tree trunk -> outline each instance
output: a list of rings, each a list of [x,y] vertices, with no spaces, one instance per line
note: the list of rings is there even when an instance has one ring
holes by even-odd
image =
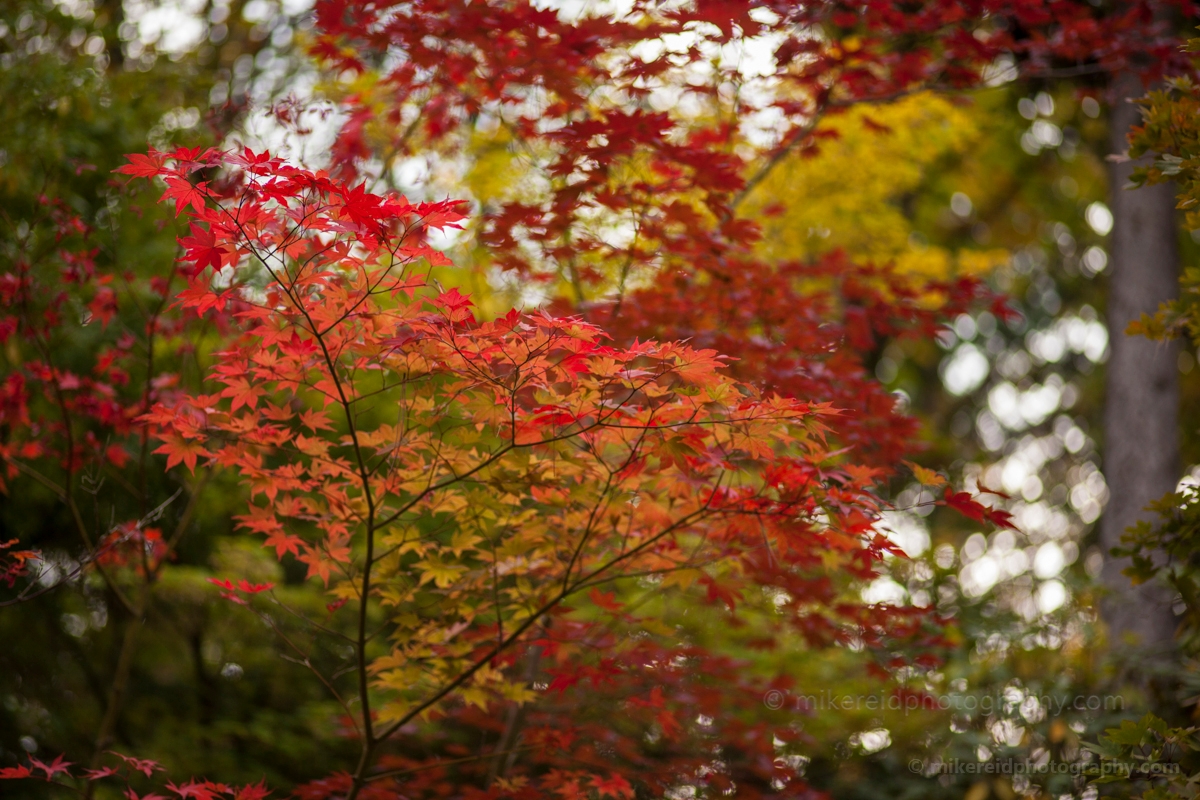
[[[1173,186],[1165,185],[1125,190],[1133,162],[1111,164],[1109,197],[1113,218],[1109,265],[1108,326],[1110,345],[1104,413],[1103,471],[1111,494],[1100,524],[1100,542],[1106,555],[1101,579],[1108,593],[1100,608],[1113,645],[1134,640],[1146,654],[1170,650],[1176,621],[1171,610],[1172,591],[1156,583],[1135,587],[1122,572],[1129,562],[1108,555],[1128,527],[1147,516],[1145,505],[1173,490],[1179,478],[1178,417],[1178,346],[1124,334],[1128,323],[1177,295],[1179,264]],[[1141,96],[1145,90],[1136,75],[1119,76],[1111,85],[1110,150],[1117,155],[1127,151],[1126,133],[1141,120],[1139,111],[1127,98]]]

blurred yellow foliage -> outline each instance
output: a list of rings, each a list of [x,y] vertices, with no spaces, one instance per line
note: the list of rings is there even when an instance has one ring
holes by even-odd
[[[951,98],[922,93],[886,105],[858,106],[821,121],[816,134],[835,132],[837,138],[820,138],[817,155],[796,153],[781,161],[745,201],[742,216],[758,220],[763,227],[762,255],[772,261],[812,257],[839,248],[856,257],[881,263],[893,262],[899,271],[921,279],[942,279],[961,274],[978,274],[992,270],[1008,258],[1007,250],[953,250],[924,244],[924,238],[912,235],[914,225],[905,208],[907,199],[915,195],[936,169],[947,168],[976,148],[984,136],[979,110]],[[782,205],[782,213],[773,213],[772,206]]]
[[[485,204],[491,201],[512,201],[527,197],[531,178],[529,165],[518,159],[513,151],[512,136],[506,128],[498,127],[492,131],[475,130],[470,137],[466,150],[471,154],[471,163],[463,178],[463,182],[471,197]]]

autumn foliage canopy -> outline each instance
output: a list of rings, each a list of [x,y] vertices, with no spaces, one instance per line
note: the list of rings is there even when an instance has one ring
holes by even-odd
[[[734,659],[709,637],[661,619],[663,597],[679,597],[709,624],[750,632],[751,650],[770,651],[784,641],[865,650],[877,673],[936,665],[943,623],[926,609],[865,604],[854,589],[898,551],[879,527],[887,483],[918,448],[916,424],[864,365],[892,337],[931,337],[946,318],[980,305],[1008,313],[973,275],[926,277],[836,254],[782,260],[762,255],[761,217],[783,213],[754,190],[779,160],[821,147],[820,120],[855,106],[919,91],[973,87],[1008,69],[1027,76],[1065,70],[1169,69],[1177,57],[1148,4],[1130,3],[1116,16],[1078,2],[781,3],[703,2],[669,6],[638,0],[622,15],[578,15],[521,2],[320,3],[310,55],[336,78],[343,120],[327,170],[313,170],[251,148],[136,153],[116,172],[162,189],[180,225],[178,260],[161,276],[98,271],[95,231],[61,202],[45,197],[40,237],[0,277],[0,336],[28,354],[0,385],[5,487],[34,480],[60,497],[80,535],[80,571],[96,570],[132,616],[144,615],[212,476],[234,475],[248,500],[236,522],[326,594],[324,615],[303,622],[346,654],[346,667],[328,675],[276,627],[275,633],[343,708],[336,724],[360,753],[343,771],[296,788],[297,797],[635,797],[694,787],[705,795],[796,796],[806,791],[801,762],[787,757],[804,733],[762,706],[763,691],[789,687],[785,671]],[[468,158],[482,129],[506,154],[513,187],[484,203],[413,201],[377,188],[397,159],[434,152],[447,163]],[[436,245],[451,231],[476,243],[478,265],[542,293],[541,308],[484,314],[460,288],[462,271]],[[121,783],[134,798],[154,783],[156,764],[112,753],[110,729],[86,768],[34,760],[0,777]],[[289,612],[270,583],[234,574],[212,576],[212,601],[237,603],[269,624]],[[104,471],[141,490],[130,516],[112,525],[88,519],[79,499]],[[944,504],[988,525],[1009,526],[1007,514],[916,467]],[[25,573],[33,552],[0,544],[0,581],[29,602],[41,590]],[[267,788],[196,781],[166,785],[178,797],[262,798]],[[185,508],[172,531],[159,522],[175,494],[151,497],[149,473],[180,487]],[[724,51],[737,47],[770,49],[772,66],[752,75]],[[88,364],[58,363],[59,342],[93,340]],[[140,322],[130,331],[113,323],[136,307]]]

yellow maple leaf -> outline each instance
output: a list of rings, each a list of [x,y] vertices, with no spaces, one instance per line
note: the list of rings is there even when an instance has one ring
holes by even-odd
[[[902,462],[911,469],[914,475],[923,485],[934,486],[941,486],[946,483],[946,479],[941,475],[935,471],[921,466],[909,461]]]
[[[459,694],[465,703],[486,710],[489,699],[489,694],[482,688],[474,686],[459,689]]]
[[[431,581],[440,588],[446,588],[452,585],[462,573],[466,571],[466,567],[454,564],[447,564],[431,559],[425,559],[413,565],[421,571],[419,585],[423,585]]]
[[[460,556],[465,550],[474,548],[477,543],[483,541],[481,537],[464,530],[458,530],[453,535],[449,549],[454,552],[455,556]]]
[[[498,687],[500,694],[510,700],[519,704],[523,704],[537,699],[538,693],[533,689],[522,684],[512,683],[503,683]]]
[[[678,569],[666,573],[660,585],[663,589],[673,586],[677,586],[683,589],[690,587],[700,576],[701,572],[696,569]]]

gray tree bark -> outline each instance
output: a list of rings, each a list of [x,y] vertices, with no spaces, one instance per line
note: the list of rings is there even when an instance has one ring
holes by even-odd
[[[1125,333],[1129,322],[1157,309],[1160,303],[1177,296],[1179,264],[1174,188],[1167,184],[1133,190],[1124,189],[1134,163],[1111,163],[1109,195],[1113,221],[1110,245],[1108,308],[1109,353],[1104,411],[1103,471],[1111,494],[1100,522],[1100,543],[1106,554],[1101,578],[1107,592],[1100,609],[1114,645],[1133,640],[1147,654],[1171,649],[1175,623],[1171,607],[1172,591],[1150,583],[1135,588],[1122,572],[1128,560],[1114,558],[1107,552],[1119,543],[1123,532],[1140,519],[1149,518],[1144,507],[1174,489],[1180,476],[1178,437],[1178,347]],[[1136,75],[1118,76],[1110,88],[1110,152],[1123,155],[1128,148],[1126,136],[1131,126],[1140,122],[1139,109],[1127,100],[1145,93]]]

